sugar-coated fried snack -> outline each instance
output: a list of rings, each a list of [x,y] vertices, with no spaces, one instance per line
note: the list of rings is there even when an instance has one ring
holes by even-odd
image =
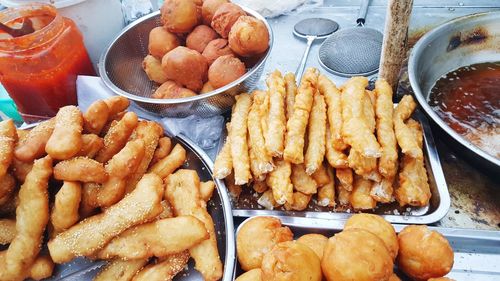
[[[324,185],[330,182],[331,181],[331,177],[329,175],[329,171],[328,173],[329,168],[328,168],[323,164],[319,166],[318,170],[316,170],[315,174],[314,172],[311,176],[316,183],[317,186],[319,187]]]
[[[303,77],[295,98],[292,117],[287,121],[286,128],[286,136],[285,140],[286,142],[283,156],[285,160],[295,164],[303,163],[304,159],[304,149],[305,135],[310,113],[312,108],[314,93],[316,92],[316,88],[318,77],[318,70],[314,68],[308,68]]]
[[[423,159],[423,153],[421,148],[419,148],[418,144],[411,130],[406,125],[404,122],[410,117],[416,107],[416,103],[411,95],[405,95],[400,101],[396,107],[394,111],[393,119],[394,125],[394,129],[397,140],[403,154],[407,154],[413,158]]]
[[[49,252],[55,263],[64,263],[78,256],[89,256],[94,254],[115,237],[127,229],[135,225],[140,224],[155,217],[162,212],[161,200],[164,188],[161,179],[157,176],[153,174],[146,174],[139,182],[136,189],[116,204],[104,210],[103,213],[90,217],[82,221],[56,236],[48,242]]]
[[[312,234],[307,234],[303,235],[297,239],[297,242],[301,243],[307,246],[313,250],[321,260],[323,256],[324,249],[328,241],[328,238],[323,235],[314,233],[310,233]]]
[[[199,220],[192,216],[180,216],[176,217],[163,219],[130,228],[113,239],[102,249],[98,252],[97,257],[101,259],[119,258],[128,260],[133,259],[147,258],[153,256],[162,257],[181,252],[189,249],[203,241],[208,239],[209,235],[203,223]]]
[[[105,170],[103,164],[96,161],[92,159],[85,157],[78,157],[62,161],[54,166],[54,178],[58,180],[69,181],[93,182],[98,183],[103,183],[108,179],[108,175]]]
[[[6,174],[7,170],[11,163],[14,157],[15,144],[18,138],[16,128],[12,119],[8,119],[0,122],[0,177]]]
[[[25,140],[27,136],[30,131],[29,129],[16,129],[17,136],[18,138],[18,142],[23,141]]]
[[[14,175],[18,182],[23,183],[27,175],[32,168],[33,164],[32,162],[24,162],[15,158],[14,158],[11,165],[13,175]]]
[[[187,264],[190,257],[189,251],[185,251],[183,252],[167,256],[160,259],[157,263],[148,265],[139,272],[133,277],[132,281],[153,281],[157,280],[159,281],[163,280],[168,281],[173,280],[174,277],[185,268]]]
[[[326,111],[326,104],[323,96],[316,90],[310,116],[308,127],[308,144],[304,159],[306,171],[307,174],[312,175],[322,164],[325,156],[326,134],[326,120],[327,116]]]
[[[257,201],[258,204],[268,210],[272,210],[275,208],[279,207],[280,205],[275,201],[273,193],[271,189],[269,189],[262,193],[262,194]]]
[[[349,191],[352,191],[353,187],[353,181],[354,183],[353,176],[353,172],[351,169],[347,168],[343,169],[337,169],[335,170],[336,176],[339,181],[340,185],[344,188]]]
[[[317,201],[319,206],[323,206],[334,207],[336,206],[335,197],[335,182],[334,178],[333,169],[330,167],[327,168],[327,173],[329,180],[329,182],[318,188],[318,196]]]
[[[165,196],[172,206],[177,216],[186,215],[191,215],[203,222],[209,234],[209,238],[189,250],[191,255],[195,261],[195,268],[201,273],[205,280],[219,280],[223,275],[222,263],[218,251],[213,220],[206,210],[205,203],[200,195],[199,188],[199,179],[197,171],[181,169],[167,177],[166,182],[166,187]]]
[[[363,97],[363,111],[364,119],[366,123],[368,128],[372,133],[375,132],[376,126],[376,122],[375,107],[374,109],[375,104],[371,102],[370,96],[373,95],[373,91],[365,90],[365,94]]]
[[[372,188],[373,182],[369,180],[365,179],[360,176],[356,175],[354,178],[354,184],[353,189],[350,195],[350,203],[352,207],[356,210],[361,210],[372,209],[376,207],[376,201],[370,196],[370,192]]]
[[[290,73],[286,73],[284,77],[286,92],[285,105],[286,103],[286,117],[287,121],[291,118],[293,114],[293,110],[295,99],[295,97],[297,93],[297,88],[296,79],[294,74],[289,72]]]
[[[275,157],[280,157],[283,155],[284,145],[284,140],[286,128],[285,99],[286,95],[285,82],[280,72],[276,70],[267,77],[266,82],[268,87],[269,97],[268,129],[266,139],[266,147],[269,154]]]
[[[372,187],[370,194],[376,201],[383,203],[388,203],[393,201],[393,194],[394,190],[393,185],[394,180],[392,179],[382,178],[380,182],[375,182]]]
[[[346,82],[341,96],[342,110],[342,116],[343,120],[342,127],[342,134],[344,141],[354,149],[360,152],[364,157],[381,157],[380,147],[374,134],[370,129],[366,120],[364,112],[365,87],[369,84],[367,78],[363,77],[353,77]]]
[[[86,134],[82,135],[82,145],[81,150],[74,156],[82,156],[90,158],[94,158],[97,153],[103,148],[104,144],[104,140],[97,135],[93,134]]]
[[[104,100],[104,101],[107,105],[109,109],[109,117],[108,122],[112,120],[115,120],[119,114],[128,108],[130,104],[130,102],[127,98],[120,96],[114,96]]]
[[[248,141],[250,162],[250,166],[254,179],[261,181],[265,178],[265,175],[273,169],[272,156],[268,152],[266,148],[265,138],[264,138],[261,125],[261,120],[264,116],[261,116],[261,108],[265,99],[266,93],[261,91],[257,91],[253,93],[253,102],[248,115],[248,135],[249,133]]]
[[[289,210],[302,211],[307,208],[308,205],[311,199],[312,195],[308,194],[304,194],[300,192],[294,192],[293,195],[293,203],[291,203],[285,202],[284,206],[286,210]]]
[[[127,193],[131,192],[147,170],[149,166],[155,150],[158,144],[160,138],[163,134],[163,129],[158,123],[149,121],[140,121],[130,139],[131,140],[139,139],[143,140],[145,146],[145,150],[144,155],[139,165],[133,174],[129,176],[127,180],[126,191]]]
[[[342,151],[338,150],[334,147],[334,143],[331,136],[330,129],[329,125],[327,125],[326,134],[325,155],[326,158],[328,162],[332,167],[337,168],[348,168],[348,162],[347,155]]]
[[[252,183],[252,187],[256,193],[262,193],[268,190],[270,188],[267,185],[265,178],[261,181],[255,181]]]
[[[40,280],[51,277],[53,272],[54,267],[55,265],[50,256],[38,256],[31,267],[29,273],[29,277],[34,280]]]
[[[398,159],[397,146],[393,123],[393,105],[392,98],[393,94],[392,89],[388,83],[382,79],[378,79],[375,84],[376,103],[375,110],[376,108],[377,137],[382,149],[382,154],[379,160],[378,171],[387,179],[393,179],[397,173]]]
[[[53,159],[64,160],[68,159],[76,155],[80,150],[82,146],[82,141],[83,119],[82,114],[76,106],[66,106],[59,109],[58,113],[56,115],[54,129],[45,146],[45,150]]]
[[[292,164],[292,170],[290,178],[294,189],[305,194],[315,194],[317,191],[317,184],[311,176],[306,173],[305,166],[302,164]]]
[[[26,273],[33,263],[40,250],[41,245],[45,228],[49,218],[48,182],[52,172],[52,159],[48,156],[41,159],[35,160],[33,168],[27,177],[19,192],[19,202],[16,211],[16,235],[11,242],[8,249],[4,253],[6,254],[0,260],[0,280],[23,280]]]
[[[203,200],[203,201],[208,202],[212,196],[214,189],[215,191],[216,186],[214,182],[210,180],[205,182],[200,182],[200,195]]]
[[[85,132],[87,133],[99,135],[101,131],[105,125],[108,121],[109,115],[109,108],[104,100],[98,100],[91,104],[83,115],[83,127]]]
[[[14,153],[15,158],[27,163],[32,162],[36,159],[41,157],[46,154],[45,149],[46,144],[52,133],[54,129],[55,121],[54,117],[51,119],[43,122],[38,125],[29,131],[27,135],[17,146]]]
[[[231,173],[233,165],[231,154],[230,136],[231,122],[226,123],[227,132],[227,136],[225,141],[215,160],[213,174],[215,178],[219,179],[223,179]]]
[[[0,219],[0,245],[5,245],[11,243],[11,242],[14,238],[16,234],[16,221],[12,219]]]
[[[59,233],[77,223],[79,219],[79,207],[81,199],[82,188],[80,182],[75,182],[65,181],[60,189],[56,194],[53,208],[52,208],[50,220],[53,227],[55,233]]]
[[[242,191],[242,186],[240,185],[236,185],[235,182],[234,177],[234,173],[230,173],[224,180],[228,191],[231,196],[236,199],[238,198]]]
[[[170,138],[168,137],[161,137],[158,142],[158,146],[155,151],[150,165],[152,165],[156,163],[161,159],[167,156],[171,152],[172,148],[172,142]]]
[[[232,111],[231,124],[231,129],[229,133],[231,153],[234,171],[235,184],[240,185],[246,184],[251,178],[249,152],[248,154],[247,131],[247,126],[248,114],[251,106],[252,100],[251,96],[245,93],[236,96],[236,103]]]
[[[235,281],[262,281],[262,271],[260,268],[257,268],[250,270],[242,274],[235,279]]]
[[[13,176],[9,173],[7,173],[2,176],[0,176],[0,205],[2,205],[2,201],[5,201],[4,197],[5,198],[9,198],[16,186],[16,181]]]
[[[275,200],[279,205],[283,205],[286,202],[293,203],[293,189],[294,187],[291,181],[292,169],[292,165],[288,162],[284,160],[276,160],[275,163],[275,169],[267,175],[266,182],[272,191]]]
[[[349,167],[353,169],[355,173],[362,176],[367,179],[371,179],[376,181],[380,181],[380,175],[377,170],[377,158],[363,156],[361,152],[353,148],[352,147],[348,156],[348,161]]]
[[[127,112],[123,117],[115,126],[111,127],[104,137],[104,146],[98,153],[95,158],[98,162],[105,163],[109,160],[124,147],[132,133],[137,126],[138,122],[138,118],[136,114],[132,112]]]
[[[147,263],[149,259],[128,260],[114,259],[107,264],[97,275],[94,279],[94,281],[108,281],[112,280],[117,281],[130,281]]]
[[[178,168],[185,162],[186,158],[186,151],[181,144],[176,144],[168,156],[160,160],[155,164],[149,168],[148,172],[157,174],[159,176],[164,179]]]
[[[83,183],[79,211],[80,218],[86,218],[94,214],[97,207],[98,207],[97,198],[98,193],[100,188],[100,184],[90,182],[92,183]]]
[[[323,75],[319,75],[318,82],[318,88],[321,94],[324,96],[327,107],[328,123],[329,123],[330,131],[331,146],[337,151],[341,151],[347,148],[347,146],[343,140],[342,135],[342,113],[341,92],[331,80],[327,76]]]

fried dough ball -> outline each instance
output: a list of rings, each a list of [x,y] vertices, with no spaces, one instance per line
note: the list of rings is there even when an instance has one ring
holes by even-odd
[[[203,1],[202,10],[202,17],[203,23],[210,26],[214,15],[217,10],[221,5],[230,2],[227,0],[205,0]]]
[[[164,83],[153,93],[152,97],[154,98],[161,99],[169,99],[180,98],[196,96],[196,93],[188,89],[182,87],[177,84],[173,81],[168,81]]]
[[[162,59],[162,67],[168,79],[174,81],[180,85],[197,92],[201,89],[205,81],[207,80],[208,64],[205,58],[198,52],[182,46],[179,46],[165,55]]]
[[[232,3],[225,3],[220,5],[213,16],[211,24],[212,28],[223,38],[227,38],[233,26],[239,17],[246,15],[245,11],[237,5]]]
[[[237,281],[259,281],[263,280],[262,277],[262,270],[259,268],[255,268],[257,269],[253,269],[244,273],[234,280]]]
[[[263,280],[270,281],[301,281],[305,280],[312,281],[320,281],[322,276],[320,260],[314,251],[307,246],[296,241],[287,241],[275,245],[271,251],[265,254],[262,263],[262,274]],[[253,239],[259,239],[257,236]]]
[[[384,219],[378,215],[370,214],[362,213],[364,214],[356,214],[347,220],[345,224],[344,229],[358,228],[367,230],[378,236],[384,242],[392,257],[394,261],[398,253],[399,248],[397,235],[392,225]]]
[[[426,225],[412,225],[404,228],[398,235],[399,247],[400,247],[397,259],[397,263],[400,269],[409,276],[414,279],[421,280],[425,280],[432,278],[441,277],[449,273],[452,268],[454,261],[454,256],[452,248],[446,238],[436,231],[431,231]]]
[[[168,31],[162,27],[156,27],[151,30],[149,34],[149,38],[148,49],[150,54],[159,59],[160,59],[167,53],[180,45],[178,38],[173,34]]]
[[[246,72],[245,64],[237,58],[232,55],[226,55],[218,58],[213,62],[208,71],[208,79],[211,85],[216,89],[224,86],[236,80],[240,77],[244,75]]]
[[[151,55],[147,55],[144,59],[142,64],[143,68],[147,75],[149,79],[157,83],[161,84],[167,81],[167,79],[166,75],[161,66],[161,61],[153,56]]]
[[[323,273],[327,281],[345,281],[349,280],[366,281],[380,281],[387,280],[393,273],[393,260],[383,241],[373,233],[362,229],[347,229],[330,238],[325,248],[323,257],[321,262]]]
[[[311,248],[318,256],[321,259],[323,256],[324,249],[328,241],[328,238],[323,235],[319,234],[313,234],[307,234],[302,236],[297,239],[297,242],[301,243]]]
[[[266,51],[269,46],[269,32],[263,21],[262,21],[250,16],[241,16],[235,23],[231,29],[228,40],[230,48],[237,54],[244,57],[260,54]]]
[[[193,0],[165,0],[161,8],[161,21],[165,28],[169,31],[173,33],[185,33],[191,31],[198,23],[198,17],[197,6]]]
[[[221,56],[228,55],[234,55],[234,53],[230,48],[227,40],[225,39],[216,39],[211,41],[210,41],[205,48],[202,54],[207,60],[208,64],[211,65],[215,60]]]
[[[187,36],[186,43],[186,47],[197,51],[201,54],[205,48],[208,44],[211,41],[218,38],[219,37],[217,33],[211,28],[209,26],[203,25],[199,25]]]
[[[209,83],[211,82],[206,82],[203,86],[200,92],[200,94],[207,93],[212,91],[216,89]]]
[[[269,252],[278,243],[286,241],[291,241],[293,238],[293,234],[288,227],[282,226],[279,219],[272,217],[255,217],[244,224],[238,233],[237,238],[237,254],[238,260],[243,270],[247,271],[256,268],[260,268],[265,253]]]

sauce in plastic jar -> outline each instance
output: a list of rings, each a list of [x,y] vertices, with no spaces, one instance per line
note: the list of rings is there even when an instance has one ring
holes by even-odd
[[[80,32],[73,21],[58,14],[56,8],[50,5],[38,4],[32,4],[0,11],[0,21],[13,28],[19,28],[22,22],[27,19],[31,20],[35,31],[29,34],[14,38],[8,34],[0,32],[0,81],[16,104],[24,120],[29,123],[55,116],[59,108],[68,105],[76,105],[77,101],[76,92],[76,81],[77,75],[95,75]]]

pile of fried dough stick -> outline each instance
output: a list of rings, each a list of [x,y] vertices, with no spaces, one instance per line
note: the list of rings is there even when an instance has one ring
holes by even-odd
[[[226,178],[226,183],[233,196],[238,197],[244,185],[252,183],[253,190],[261,194],[258,203],[270,210],[283,205],[286,210],[303,210],[307,208],[313,195],[317,195],[316,203],[320,206],[335,207],[337,203],[358,210],[373,209],[380,203],[388,203],[397,200],[400,205],[427,206],[431,195],[422,152],[423,134],[421,125],[410,117],[416,106],[412,96],[405,96],[394,109],[392,98],[392,90],[385,80],[377,80],[373,91],[367,90],[368,80],[364,77],[353,77],[339,88],[324,75],[320,74],[317,69],[309,68],[305,73],[299,86],[296,85],[294,74],[289,73],[284,76],[278,71],[271,73],[266,80],[268,89],[264,91],[254,91],[252,95],[242,94],[236,97],[236,103],[232,111],[231,121],[227,125],[228,137],[215,162],[214,177],[221,179]]]
[[[55,117],[38,125],[29,131],[17,130],[11,120],[0,122],[0,244],[9,246],[0,253],[0,280],[23,280],[27,278],[38,280],[52,276],[54,265],[68,262],[77,257],[108,260],[108,264],[98,275],[95,280],[170,280],[185,268],[190,257],[195,260],[195,267],[206,280],[219,280],[222,276],[222,264],[219,256],[213,220],[207,211],[206,203],[211,197],[215,186],[213,181],[201,182],[195,170],[180,169],[186,158],[186,150],[179,144],[173,145],[172,140],[163,136],[163,128],[157,123],[138,119],[135,113],[126,111],[130,101],[120,97],[113,97],[105,100],[95,101],[84,114],[75,106],[62,107]],[[42,254],[41,249],[46,236],[48,254]]]

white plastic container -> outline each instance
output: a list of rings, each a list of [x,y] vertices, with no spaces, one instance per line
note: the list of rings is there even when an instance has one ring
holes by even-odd
[[[64,17],[70,18],[75,22],[82,33],[84,38],[84,42],[95,69],[101,53],[122,29],[124,26],[124,22],[120,0],[38,0],[34,1],[24,0],[0,0],[1,4],[7,7],[13,7],[34,2],[40,2],[54,5]]]

